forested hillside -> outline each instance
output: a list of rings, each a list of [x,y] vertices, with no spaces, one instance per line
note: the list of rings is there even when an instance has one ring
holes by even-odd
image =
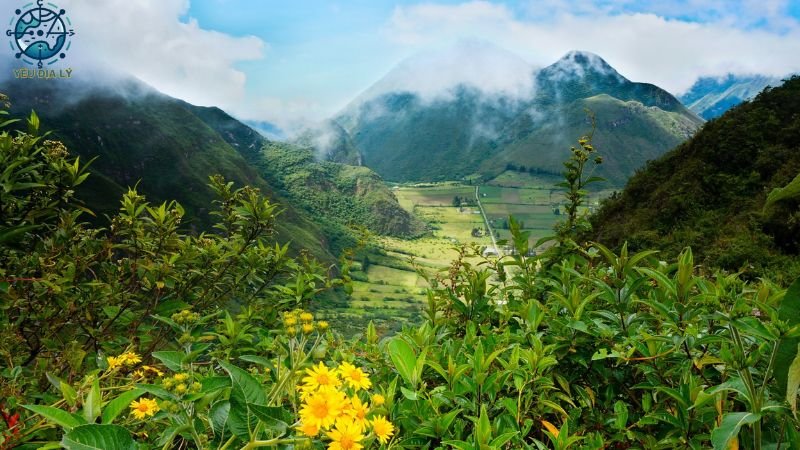
[[[707,264],[756,276],[764,275],[790,280],[800,272],[797,256],[800,251],[800,226],[797,200],[787,200],[765,208],[765,201],[772,190],[789,184],[800,172],[800,78],[794,77],[780,87],[769,89],[754,99],[707,123],[695,137],[638,171],[619,194],[609,199],[592,219],[594,226],[593,239],[613,245],[627,241],[634,248],[660,248],[669,255],[677,254],[684,246],[691,245],[699,258]]]

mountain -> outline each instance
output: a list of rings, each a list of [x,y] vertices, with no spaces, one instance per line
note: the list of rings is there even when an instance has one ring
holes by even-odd
[[[800,252],[800,201],[785,201],[764,210],[767,193],[788,184],[800,171],[800,77],[794,77],[781,86],[765,90],[751,102],[744,103],[705,125],[692,139],[647,165],[632,177],[622,192],[606,201],[592,219],[594,231],[588,238],[616,247],[626,240],[634,249],[661,248],[666,252],[662,259],[677,254],[684,246],[692,246],[698,259],[711,265],[756,276],[769,273],[783,274],[784,282],[800,274],[797,256]]]
[[[675,97],[654,85],[629,81],[598,56],[584,52],[571,52],[552,65],[536,72],[499,49],[495,57],[485,56],[492,50],[483,47],[478,68],[470,63],[465,80],[450,86],[440,79],[416,89],[409,79],[427,80],[412,70],[425,65],[408,61],[401,64],[358,98],[334,119],[348,133],[366,165],[388,179],[400,181],[423,181],[453,179],[478,173],[490,176],[503,171],[508,164],[559,174],[566,155],[576,138],[591,131],[591,122],[585,112],[588,108],[595,114],[597,126],[593,141],[605,159],[599,173],[615,185],[621,185],[637,168],[688,138],[702,124],[702,120],[683,106]]]
[[[36,80],[12,81],[0,85],[0,91],[11,96],[13,116],[27,115],[33,108],[40,115],[44,131],[49,131],[84,161],[94,158],[92,173],[79,194],[100,217],[117,211],[122,193],[130,186],[138,185],[138,189],[152,203],[175,199],[186,209],[186,225],[200,231],[208,229],[213,193],[207,185],[209,175],[220,174],[238,186],[250,185],[258,188],[283,209],[278,231],[280,241],[293,241],[296,249],[305,248],[321,259],[330,260],[344,248],[355,244],[355,237],[347,228],[352,225],[362,225],[377,233],[408,235],[410,230],[400,228],[404,224],[384,225],[377,218],[360,216],[348,221],[329,220],[320,211],[304,208],[285,187],[283,178],[293,173],[278,174],[264,169],[264,149],[272,142],[218,108],[198,107],[162,94],[135,80],[121,79],[102,85],[71,84],[69,88]],[[372,196],[353,196],[349,193],[339,193],[361,210],[397,215],[400,208],[387,186],[376,181],[377,175],[365,168],[352,168],[360,170],[352,176],[353,182],[367,187]],[[321,172],[317,185],[338,182]],[[312,187],[305,194],[335,196],[329,192],[315,191]],[[328,163],[344,173],[351,169],[335,163]],[[408,217],[403,217],[410,228],[418,225]],[[287,145],[289,152],[303,149]],[[303,164],[313,166],[314,161],[304,159]],[[291,169],[302,170],[302,164]]]
[[[319,157],[319,159],[357,166],[361,165],[361,155],[348,133],[337,123],[331,120],[329,120],[307,129],[294,138],[290,142],[298,146],[310,149]]]
[[[747,76],[740,76],[729,74],[723,77],[703,77],[697,80],[690,89],[679,97],[681,101],[697,114],[707,120],[718,117],[731,108],[754,97],[768,86],[778,86],[782,81],[778,78],[759,75]]]

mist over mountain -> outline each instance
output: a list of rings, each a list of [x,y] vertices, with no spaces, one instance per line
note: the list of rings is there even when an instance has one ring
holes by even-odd
[[[760,75],[742,76],[730,74],[723,77],[702,77],[687,91],[679,97],[684,104],[695,113],[707,120],[718,117],[731,108],[745,101],[752,99],[765,88],[769,86],[779,86],[782,82],[780,78]]]
[[[685,107],[672,95],[654,85],[629,81],[599,56],[585,52],[570,52],[551,66],[535,70],[503,50],[483,44],[476,61],[502,61],[502,64],[485,64],[466,59],[467,76],[439,76],[428,82],[427,73],[438,74],[435,61],[416,73],[411,69],[422,66],[413,58],[402,63],[355,100],[334,119],[349,134],[362,157],[363,164],[390,180],[440,180],[458,178],[474,174],[491,175],[501,172],[509,164],[546,172],[560,172],[565,154],[578,137],[591,132],[591,120],[587,118],[587,108],[596,116],[595,144],[606,160],[599,173],[615,184],[621,184],[640,166],[690,137],[703,121]],[[446,67],[457,66],[462,47],[456,47],[455,51],[437,64]]]

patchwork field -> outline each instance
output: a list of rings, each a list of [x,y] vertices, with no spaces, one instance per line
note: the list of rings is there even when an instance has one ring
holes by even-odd
[[[447,268],[452,260],[457,257],[459,246],[474,246],[478,249],[492,245],[476,199],[476,186],[450,182],[445,183],[392,186],[392,190],[402,207],[428,223],[432,233],[425,237],[412,240],[375,236],[371,249],[353,266],[353,292],[349,301],[329,310],[329,314],[337,323],[337,328],[355,333],[362,330],[371,319],[381,331],[390,332],[417,320],[426,301],[426,281],[417,271],[432,275]],[[531,245],[541,238],[550,235],[563,209],[563,191],[554,187],[558,178],[512,172],[507,172],[478,187],[477,192],[493,232],[499,240],[511,238],[507,226],[508,217],[512,215],[524,224],[524,230],[529,231]],[[610,191],[591,193],[587,208],[593,208],[603,196],[609,195]]]

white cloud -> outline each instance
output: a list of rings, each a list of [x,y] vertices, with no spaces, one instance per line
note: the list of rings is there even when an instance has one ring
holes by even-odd
[[[626,2],[578,2],[576,7],[580,14],[573,14],[564,6],[565,2],[548,0],[534,3],[556,9],[547,21],[521,19],[505,6],[482,1],[474,1],[450,6],[427,4],[396,8],[385,30],[386,35],[398,44],[422,47],[456,39],[482,36],[521,55],[534,65],[548,65],[571,50],[587,50],[600,55],[630,80],[654,83],[673,92],[683,92],[700,76],[718,76],[728,72],[780,76],[800,71],[800,29],[794,21],[787,19],[782,22],[788,29],[774,33],[762,27],[737,27],[732,18],[722,14],[722,9],[708,11],[721,16],[716,21],[704,23],[669,19],[653,14],[619,12],[619,7]],[[786,4],[767,1],[767,7],[760,16],[763,20],[780,15]],[[673,14],[680,14],[688,1],[661,3],[661,9],[674,8]],[[715,1],[705,5],[717,7]]]
[[[94,69],[109,70],[133,75],[166,94],[200,105],[215,105],[229,108],[243,100],[246,74],[234,66],[239,62],[263,58],[267,45],[257,37],[236,37],[214,31],[202,29],[195,20],[181,21],[189,6],[188,0],[61,0],[57,3],[68,12],[76,33],[68,61],[78,77],[90,79],[98,74]]]

